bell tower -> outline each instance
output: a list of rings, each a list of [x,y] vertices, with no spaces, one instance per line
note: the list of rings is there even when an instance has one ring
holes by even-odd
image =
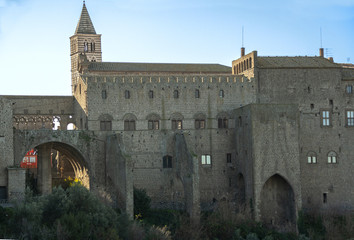
[[[102,62],[101,39],[101,34],[97,34],[91,20],[84,1],[82,10],[80,18],[75,31],[74,35],[70,37],[70,44],[71,54],[70,52],[71,60],[72,84],[72,91],[74,94],[74,89],[76,89],[78,83],[79,73],[79,66],[80,56],[85,56],[89,62]]]

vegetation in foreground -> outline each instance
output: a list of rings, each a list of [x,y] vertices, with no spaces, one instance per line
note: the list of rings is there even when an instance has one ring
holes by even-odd
[[[55,239],[65,240],[74,239],[85,239],[136,240],[163,240],[176,239],[181,240],[200,239],[213,240],[220,239],[243,240],[291,240],[299,239],[303,240],[310,239],[350,239],[354,233],[354,218],[342,216],[327,218],[320,216],[308,215],[300,212],[298,222],[300,236],[293,233],[281,233],[265,228],[262,224],[253,222],[240,215],[230,215],[228,211],[219,210],[213,213],[204,213],[200,225],[192,225],[186,213],[170,210],[156,210],[150,209],[150,199],[144,190],[134,189],[135,215],[135,220],[130,220],[123,214],[102,203],[85,188],[76,183],[64,190],[60,187],[53,189],[52,194],[44,196],[33,196],[29,191],[24,202],[20,203],[13,208],[0,208],[0,238],[29,239],[44,239],[48,240]]]

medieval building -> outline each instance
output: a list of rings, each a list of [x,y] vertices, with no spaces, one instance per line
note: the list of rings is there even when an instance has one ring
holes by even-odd
[[[331,59],[324,58],[322,49],[319,57],[259,57],[256,51],[246,54],[243,47],[240,58],[232,62],[232,67],[215,64],[189,64],[102,62],[101,37],[96,31],[84,4],[74,35],[70,37],[72,84],[72,96],[0,96],[0,140],[1,144],[0,167],[0,197],[11,200],[22,195],[25,187],[26,170],[19,167],[28,150],[35,149],[38,159],[35,175],[39,192],[49,193],[56,178],[64,177],[66,172],[79,179],[97,195],[131,213],[133,187],[145,189],[150,197],[155,208],[185,209],[192,217],[198,218],[201,210],[212,210],[224,202],[237,209],[246,207],[255,219],[274,225],[295,225],[298,210],[316,209],[320,211],[352,211],[354,207],[354,164],[354,99],[353,95],[354,65],[336,63]],[[59,124],[53,129],[53,120]]]

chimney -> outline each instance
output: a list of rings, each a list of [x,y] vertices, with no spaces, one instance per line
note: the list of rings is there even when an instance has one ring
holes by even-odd
[[[241,47],[241,56],[242,58],[245,54],[245,48],[243,47]]]
[[[334,61],[333,57],[329,57],[328,60],[333,63]]]
[[[324,50],[325,49],[321,48],[319,50],[320,57],[324,57]]]

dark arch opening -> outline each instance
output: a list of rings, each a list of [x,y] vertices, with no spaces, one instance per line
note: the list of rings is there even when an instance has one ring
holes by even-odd
[[[293,190],[291,186],[281,175],[275,174],[266,181],[262,189],[261,194],[261,202],[260,206],[261,218],[262,222],[270,227],[277,229],[279,231],[291,231],[295,229],[296,214],[295,211],[295,201],[294,194]]]
[[[61,142],[49,142],[36,145],[33,150],[29,150],[21,163],[21,167],[27,168],[26,185],[31,188],[36,192],[45,194],[50,193],[52,188],[58,186],[67,187],[70,182],[75,181],[80,181],[82,185],[89,189],[90,184],[89,181],[89,170],[88,165],[83,156],[79,151],[72,146]],[[28,161],[32,158],[32,162]],[[33,163],[35,159],[35,164]]]

